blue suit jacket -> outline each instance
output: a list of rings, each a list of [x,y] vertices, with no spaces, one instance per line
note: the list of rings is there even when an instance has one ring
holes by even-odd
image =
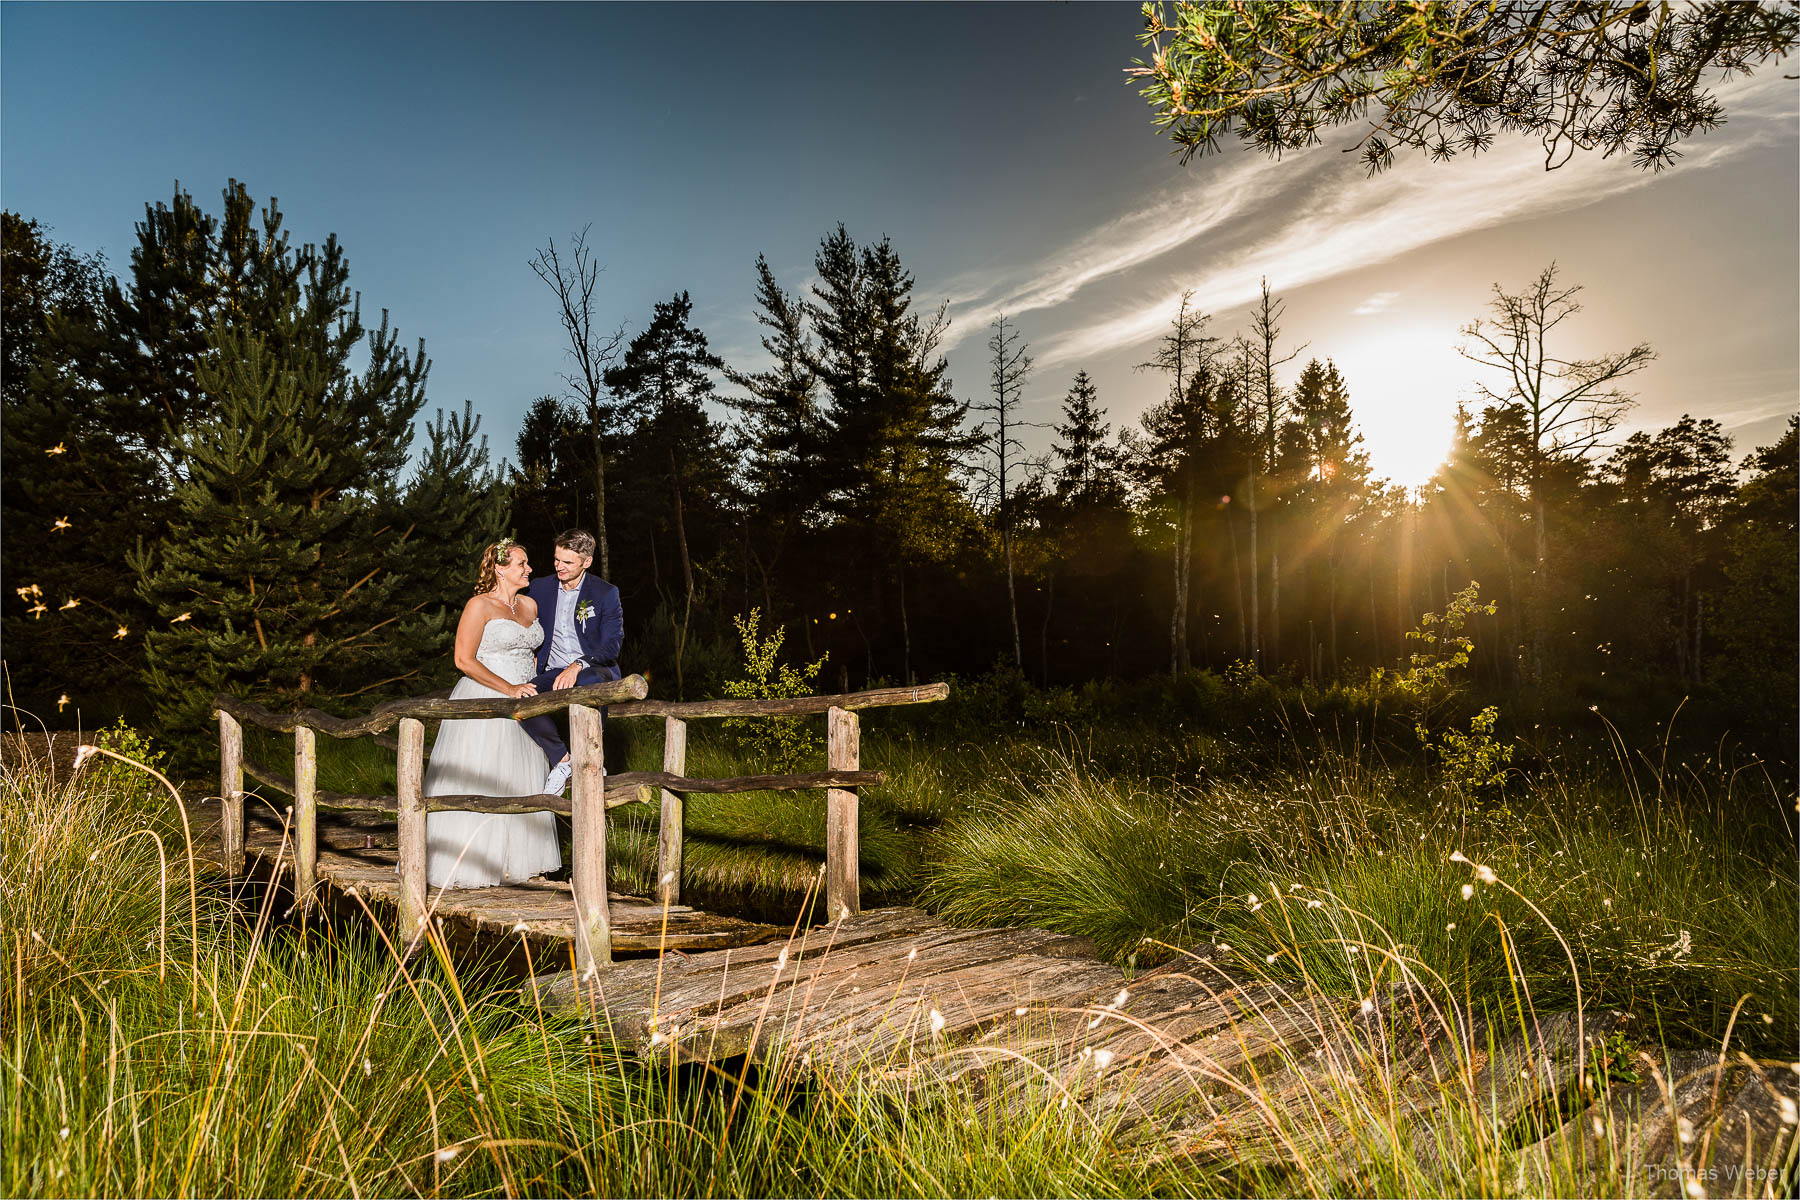
[[[621,677],[618,660],[623,640],[623,618],[618,589],[589,571],[580,583],[577,612],[585,605],[591,606],[593,614],[584,621],[576,620],[576,630],[584,661],[596,669],[602,680],[615,680]],[[537,653],[537,666],[540,674],[548,669],[548,658],[553,637],[559,581],[553,574],[534,579],[526,589],[538,606],[539,619],[544,626],[545,638]]]

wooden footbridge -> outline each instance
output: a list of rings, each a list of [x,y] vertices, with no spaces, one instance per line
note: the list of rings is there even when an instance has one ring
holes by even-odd
[[[1412,982],[1389,984],[1358,997],[1330,997],[1249,972],[1222,947],[1194,947],[1159,969],[1131,977],[1101,960],[1088,940],[1036,930],[954,928],[915,908],[860,911],[857,789],[884,781],[860,764],[858,710],[944,699],[944,684],[774,701],[652,702],[635,675],[618,682],[512,700],[404,699],[349,720],[310,710],[286,716],[218,696],[224,864],[291,879],[298,907],[347,902],[393,920],[403,947],[425,938],[513,940],[535,973],[521,991],[526,1004],[585,1014],[616,1044],[653,1062],[752,1060],[845,1085],[855,1078],[971,1087],[984,1105],[1072,1106],[1122,1143],[1229,1164],[1335,1162],[1354,1179],[1360,1162],[1398,1150],[1426,1163],[1470,1137],[1498,1136],[1517,1164],[1516,1190],[1529,1193],[1566,1177],[1568,1146],[1576,1145],[1595,1188],[1617,1186],[1622,1161],[1669,1183],[1649,1190],[1678,1196],[1697,1170],[1735,1164],[1738,1195],[1789,1195],[1796,1152],[1797,1071],[1710,1052],[1633,1060],[1635,1084],[1611,1088],[1591,1076],[1596,1050],[1631,1035],[1619,1013],[1550,1014],[1493,1023]],[[690,794],[806,789],[826,791],[825,921],[779,929],[681,904],[683,798]],[[568,706],[574,774],[572,797],[422,796],[425,719],[530,716]],[[426,813],[446,809],[567,814],[573,825],[571,879],[436,893],[426,887]],[[827,714],[827,769],[814,773],[705,780],[685,775],[686,722],[695,718]],[[374,737],[397,725],[397,796],[347,795],[318,789],[316,736]],[[607,890],[607,810],[634,802],[660,806],[657,896],[632,898]],[[605,774],[599,705],[611,719],[663,719],[663,771]],[[243,722],[294,735],[293,776],[243,758]],[[292,796],[290,820],[246,835],[244,778]],[[320,809],[394,816],[397,827],[319,823]],[[1414,1142],[1410,1148],[1367,1144],[1370,1110]],[[1329,1180],[1296,1179],[1296,1190],[1329,1190]]]

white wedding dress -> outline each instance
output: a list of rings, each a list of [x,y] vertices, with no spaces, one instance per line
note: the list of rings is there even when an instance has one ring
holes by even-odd
[[[446,810],[427,814],[428,882],[433,888],[474,888],[524,880],[562,867],[556,819],[550,811],[510,815]],[[447,719],[440,724],[423,782],[424,796],[471,795],[505,797],[541,794],[548,768],[545,754],[514,719]],[[508,683],[524,683],[536,675],[535,654],[545,635],[536,619],[528,627],[503,617],[487,622],[477,652],[478,661]],[[506,698],[466,675],[454,686],[451,699]]]

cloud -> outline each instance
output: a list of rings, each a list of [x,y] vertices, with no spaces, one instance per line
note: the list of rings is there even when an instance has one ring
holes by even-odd
[[[1254,301],[1265,275],[1287,291],[1388,261],[1429,245],[1502,224],[1567,211],[1652,185],[1662,177],[1705,169],[1779,136],[1788,137],[1795,106],[1791,88],[1775,73],[1720,86],[1715,92],[1738,121],[1726,132],[1696,137],[1678,164],[1659,174],[1638,170],[1617,158],[1581,154],[1555,171],[1546,171],[1544,149],[1534,138],[1513,138],[1480,155],[1437,164],[1413,155],[1373,179],[1331,144],[1272,160],[1246,151],[1200,162],[1185,181],[1152,203],[1126,213],[1042,260],[1038,268],[985,277],[965,276],[947,289],[954,298],[950,346],[983,331],[996,315],[1059,309],[1092,283],[1167,259],[1133,301],[1104,314],[1083,313],[1081,326],[1060,337],[1038,357],[1041,367],[1090,360],[1148,340],[1163,331],[1185,287],[1204,311],[1223,313]],[[1355,310],[1362,316],[1378,311],[1394,298],[1381,292]],[[1200,267],[1174,261],[1177,251],[1207,255]]]
[[[1399,297],[1400,293],[1392,291],[1382,291],[1371,295],[1352,311],[1352,315],[1359,316],[1376,315],[1387,311],[1392,308],[1394,301]]]

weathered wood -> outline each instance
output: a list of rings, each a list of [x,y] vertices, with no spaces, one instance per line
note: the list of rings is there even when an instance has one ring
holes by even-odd
[[[858,794],[848,787],[832,787],[827,793],[826,838],[826,909],[832,920],[860,913],[860,879]],[[827,751],[829,769],[854,773],[859,767],[859,720],[854,711],[834,706],[828,710]]]
[[[666,772],[626,772],[606,776],[606,806],[610,809],[633,803],[653,803],[658,789],[671,789],[678,793],[721,794],[754,791],[817,790],[826,788],[875,786],[886,781],[884,771],[829,772],[752,776],[717,779],[691,779]],[[422,799],[426,811],[473,811],[493,813],[522,813],[549,811],[565,816],[573,814],[569,797],[544,794],[524,797],[491,797],[476,795],[441,795]],[[316,805],[322,809],[398,813],[397,796],[332,792],[321,789],[316,791]],[[294,790],[294,779],[247,759],[242,762],[242,772],[261,783],[291,795]]]
[[[221,843],[223,866],[230,876],[242,875],[244,868],[245,821],[243,791],[243,737],[241,725],[232,713],[221,707],[218,711],[220,738]]]
[[[317,847],[317,768],[316,735],[313,729],[302,727],[294,731],[294,759],[295,763],[293,821],[296,908],[304,916],[311,906],[316,879]]]
[[[849,710],[906,705],[944,700],[948,695],[948,684],[936,683],[911,687],[877,689],[835,696],[816,696],[770,699],[716,699],[686,702],[637,700],[614,704],[608,708],[608,716],[616,718],[675,717],[685,719],[738,716],[790,716],[823,713],[834,707]]]
[[[423,801],[424,728],[422,722],[414,718],[402,718],[399,723],[399,751],[397,756],[399,897],[398,902],[398,941],[409,948],[424,934],[427,915],[427,816]]]
[[[428,719],[528,718],[576,704],[603,705],[646,697],[649,688],[642,676],[633,674],[622,679],[516,699],[490,698],[451,700],[446,693],[386,702],[360,718],[341,718],[311,708],[284,715],[222,693],[214,697],[216,708],[229,712],[242,721],[283,733],[303,725],[342,740],[382,732],[403,718]]]
[[[681,793],[665,786],[660,789],[661,802],[658,841],[658,887],[660,897],[665,904],[673,905],[680,902],[683,849],[683,798]],[[673,776],[681,776],[685,770],[686,748],[686,722],[670,715],[664,722],[663,772]]]
[[[574,942],[577,974],[590,978],[598,967],[610,965],[612,958],[607,884],[605,780],[601,714],[586,705],[569,706],[572,766],[572,861],[571,877],[575,914]]]

